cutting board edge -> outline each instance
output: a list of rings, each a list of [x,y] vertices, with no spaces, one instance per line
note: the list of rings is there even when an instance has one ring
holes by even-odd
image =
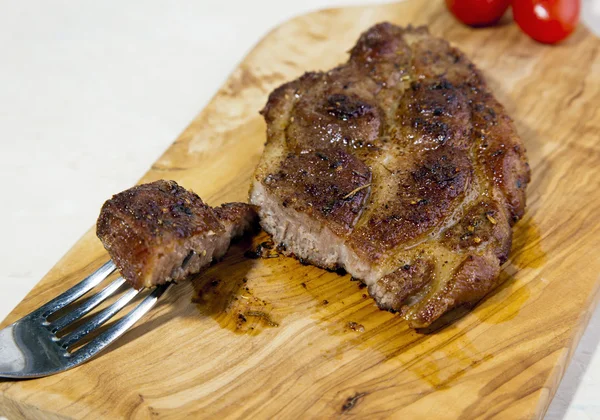
[[[568,346],[565,347],[562,352],[564,354],[563,358],[564,362],[561,364],[554,364],[553,371],[547,378],[547,382],[551,382],[546,388],[550,391],[544,398],[540,398],[536,413],[539,413],[538,419],[544,418],[569,367],[584,334],[594,313],[598,308],[600,304],[600,281],[597,281],[595,290],[587,306],[588,310],[584,311],[580,316],[581,320],[577,323],[577,327],[573,332]]]

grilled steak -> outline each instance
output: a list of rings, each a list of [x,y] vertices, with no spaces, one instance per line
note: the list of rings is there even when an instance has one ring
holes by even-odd
[[[252,181],[251,202],[258,206],[262,226],[287,252],[322,268],[342,268],[367,284],[370,294],[381,308],[401,312],[412,327],[426,327],[453,307],[476,302],[497,285],[500,265],[506,260],[511,246],[511,226],[523,216],[529,171],[524,148],[507,113],[489,91],[482,76],[465,55],[441,39],[431,36],[426,27],[403,28],[382,22],[363,33],[351,51],[349,61],[327,72],[310,72],[272,92],[262,112],[267,123],[267,145]]]
[[[215,259],[221,258],[226,252],[233,237],[240,235],[256,222],[256,213],[250,205],[239,203],[232,203],[213,208],[203,203],[199,196],[192,192],[186,190],[173,181],[160,180],[152,183],[140,185],[115,195],[103,205],[97,224],[97,234],[124,278],[137,288],[150,287],[170,281],[178,281],[198,271]]]

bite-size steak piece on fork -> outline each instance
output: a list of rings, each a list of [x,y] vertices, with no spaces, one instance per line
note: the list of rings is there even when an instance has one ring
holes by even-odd
[[[137,288],[150,287],[170,281],[179,281],[198,271],[215,259],[221,258],[229,247],[231,239],[242,234],[257,223],[257,216],[253,207],[243,203],[230,203],[214,208],[204,204],[199,196],[183,188],[173,181],[160,181],[139,185],[115,195],[103,205],[97,224],[97,234],[124,278]]]
[[[524,147],[505,108],[492,96],[479,70],[459,51],[444,40],[431,36],[426,27],[400,27],[382,22],[363,33],[344,64],[326,72],[311,72],[274,90],[262,112],[267,124],[267,144],[252,181],[251,203],[258,206],[262,226],[288,253],[323,268],[342,268],[365,283],[380,308],[401,312],[413,328],[425,327],[456,306],[475,303],[498,284],[500,265],[506,260],[511,247],[512,225],[523,216],[529,173]]]

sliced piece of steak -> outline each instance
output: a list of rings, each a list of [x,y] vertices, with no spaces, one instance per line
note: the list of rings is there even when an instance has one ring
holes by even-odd
[[[241,235],[258,221],[253,206],[241,203],[230,203],[214,208],[204,204],[198,195],[183,188],[173,181],[160,181],[139,185],[115,195],[103,205],[97,224],[97,234],[124,278],[137,288],[150,287],[170,281],[179,281],[198,271],[215,259],[221,258],[227,250],[233,237]]]

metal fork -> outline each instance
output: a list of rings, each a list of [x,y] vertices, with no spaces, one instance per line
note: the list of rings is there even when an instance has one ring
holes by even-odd
[[[121,276],[99,292],[71,311],[50,322],[48,318],[59,310],[74,302],[105,280],[116,268],[112,261],[108,261],[92,274],[76,285],[62,294],[4,329],[0,330],[0,377],[11,378],[31,378],[51,375],[78,366],[96,355],[122,335],[153,307],[168,287],[169,283],[156,287],[139,305],[120,320],[84,345],[72,352],[68,350],[110,319],[128,304],[141,291],[130,288],[115,302],[95,315],[88,321],[61,337],[56,336],[75,321],[84,316],[116,292],[126,282]]]

